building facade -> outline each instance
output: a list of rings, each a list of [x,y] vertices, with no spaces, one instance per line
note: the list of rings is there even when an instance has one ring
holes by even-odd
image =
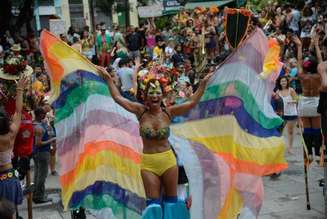
[[[44,28],[49,29],[49,19],[60,19],[64,21],[66,32],[71,25],[78,30],[80,30],[87,25],[92,27],[92,19],[90,13],[90,7],[89,3],[93,1],[85,0],[34,0],[34,13],[36,30],[39,31]],[[126,22],[126,15],[125,11],[122,7],[118,7],[116,2],[111,13],[106,13],[102,12],[99,8],[94,7],[94,14],[95,24],[102,22],[105,22],[109,28],[113,23],[119,24],[121,26],[125,26]],[[139,20],[137,10],[137,0],[127,0],[130,8],[129,13],[129,17],[130,25],[137,26],[139,25],[138,20]],[[118,2],[124,3],[125,0],[117,1]],[[98,0],[93,0],[94,4]]]

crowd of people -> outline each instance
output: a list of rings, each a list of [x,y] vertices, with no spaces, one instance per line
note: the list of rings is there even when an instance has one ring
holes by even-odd
[[[203,87],[202,81],[209,79],[205,76],[214,71],[232,51],[226,39],[224,11],[213,6],[208,9],[201,7],[191,10],[182,9],[176,16],[172,17],[172,26],[160,29],[156,25],[156,19],[152,18],[146,20],[138,27],[128,27],[123,31],[116,23],[109,27],[102,23],[98,24],[93,33],[87,25],[80,31],[71,26],[67,32],[60,35],[61,39],[92,62],[105,68],[110,75],[103,69],[100,70],[109,81],[110,91],[129,100],[129,104],[120,102],[126,108],[135,103],[141,109],[137,113],[140,122],[144,124],[143,114],[152,114],[138,104],[143,103],[149,96],[158,100],[153,96],[165,94],[163,101],[164,107],[171,107],[184,102],[196,95],[198,87]],[[259,11],[253,13],[249,27],[249,32],[255,28],[262,28],[266,35],[277,39],[281,48],[281,61],[284,65],[276,82],[276,86],[272,93],[272,104],[277,113],[284,119],[288,135],[287,150],[289,154],[293,154],[293,137],[296,124],[300,127],[311,159],[318,160],[321,154],[322,134],[326,145],[326,43],[326,3],[318,0],[309,0],[295,4],[287,4],[269,3]],[[56,142],[54,125],[54,113],[47,100],[50,86],[39,48],[39,40],[35,34],[30,33],[24,38],[18,32],[14,34],[7,31],[0,38],[0,68],[23,56],[24,64],[32,67],[31,81],[21,78],[16,85],[15,80],[9,80],[1,75],[0,88],[0,197],[5,197],[16,206],[22,203],[22,183],[18,180],[23,180],[29,170],[31,157],[34,162],[34,188],[33,200],[36,204],[49,201],[45,193],[45,184],[49,168],[52,175],[56,175]],[[161,116],[167,123],[162,133],[157,133],[158,139],[167,138],[167,128],[172,115],[179,114],[179,108],[169,112],[161,111]],[[154,140],[150,130],[142,130],[145,145]],[[154,189],[146,192],[151,196],[156,196]],[[153,176],[143,175],[146,181]],[[161,83],[157,87],[156,80]],[[148,75],[156,75],[155,78]]]

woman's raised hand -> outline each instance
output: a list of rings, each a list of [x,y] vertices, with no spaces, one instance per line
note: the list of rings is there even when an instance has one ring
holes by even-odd
[[[97,69],[99,74],[104,80],[108,81],[112,81],[113,79],[112,77],[107,71],[104,67],[100,66],[96,66]]]
[[[29,81],[28,77],[27,76],[23,74],[20,78],[18,82],[17,83],[17,90],[24,90],[26,87]]]
[[[293,42],[297,45],[295,46],[302,46],[302,42],[301,41],[298,37],[299,36],[294,35],[292,38]]]
[[[201,85],[202,84],[206,85],[211,77],[214,75],[214,72],[212,72],[208,73],[201,81]]]

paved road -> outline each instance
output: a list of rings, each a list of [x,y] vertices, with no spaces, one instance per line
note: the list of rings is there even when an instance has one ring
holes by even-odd
[[[265,196],[264,201],[259,218],[262,219],[320,219],[325,218],[325,203],[322,188],[318,186],[318,180],[324,176],[324,172],[323,168],[314,163],[310,165],[308,173],[309,179],[309,186],[311,210],[306,210],[303,161],[300,135],[295,135],[294,149],[295,155],[289,156],[285,156],[289,164],[289,168],[277,179],[273,180],[269,177],[264,177]],[[33,213],[34,219],[70,219],[70,212],[64,212],[60,204],[58,176],[48,176],[46,187],[50,197],[53,198],[53,204],[33,205]],[[20,213],[24,219],[27,219],[26,201],[19,208]],[[90,219],[95,218],[94,214],[88,212],[87,218]]]
[[[315,163],[312,163],[309,167],[308,171],[310,200],[311,210],[307,210],[306,206],[305,187],[303,157],[303,153],[300,139],[300,135],[297,135],[294,143],[294,151],[295,155],[286,156],[289,166],[287,170],[283,172],[281,176],[277,180],[273,180],[268,177],[264,177],[265,197],[262,209],[261,210],[259,218],[264,219],[317,219],[326,218],[325,207],[326,206],[323,194],[323,188],[318,186],[318,180],[324,176],[324,169]]]

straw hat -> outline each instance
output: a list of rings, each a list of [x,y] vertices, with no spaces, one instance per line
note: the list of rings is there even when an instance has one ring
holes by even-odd
[[[3,68],[0,68],[0,78],[6,80],[17,80],[21,77],[18,75],[14,75],[8,74],[3,71]],[[20,75],[25,74],[26,76],[30,76],[33,72],[33,68],[31,66],[27,65],[25,69]]]
[[[219,8],[215,5],[211,5],[213,6],[210,6],[209,10],[211,14],[217,14],[219,12]]]
[[[197,6],[194,10],[195,13],[197,14],[201,14],[206,12],[206,8],[201,6]]]
[[[12,45],[11,50],[17,52],[21,51],[21,47],[20,44],[13,44],[13,47]]]

